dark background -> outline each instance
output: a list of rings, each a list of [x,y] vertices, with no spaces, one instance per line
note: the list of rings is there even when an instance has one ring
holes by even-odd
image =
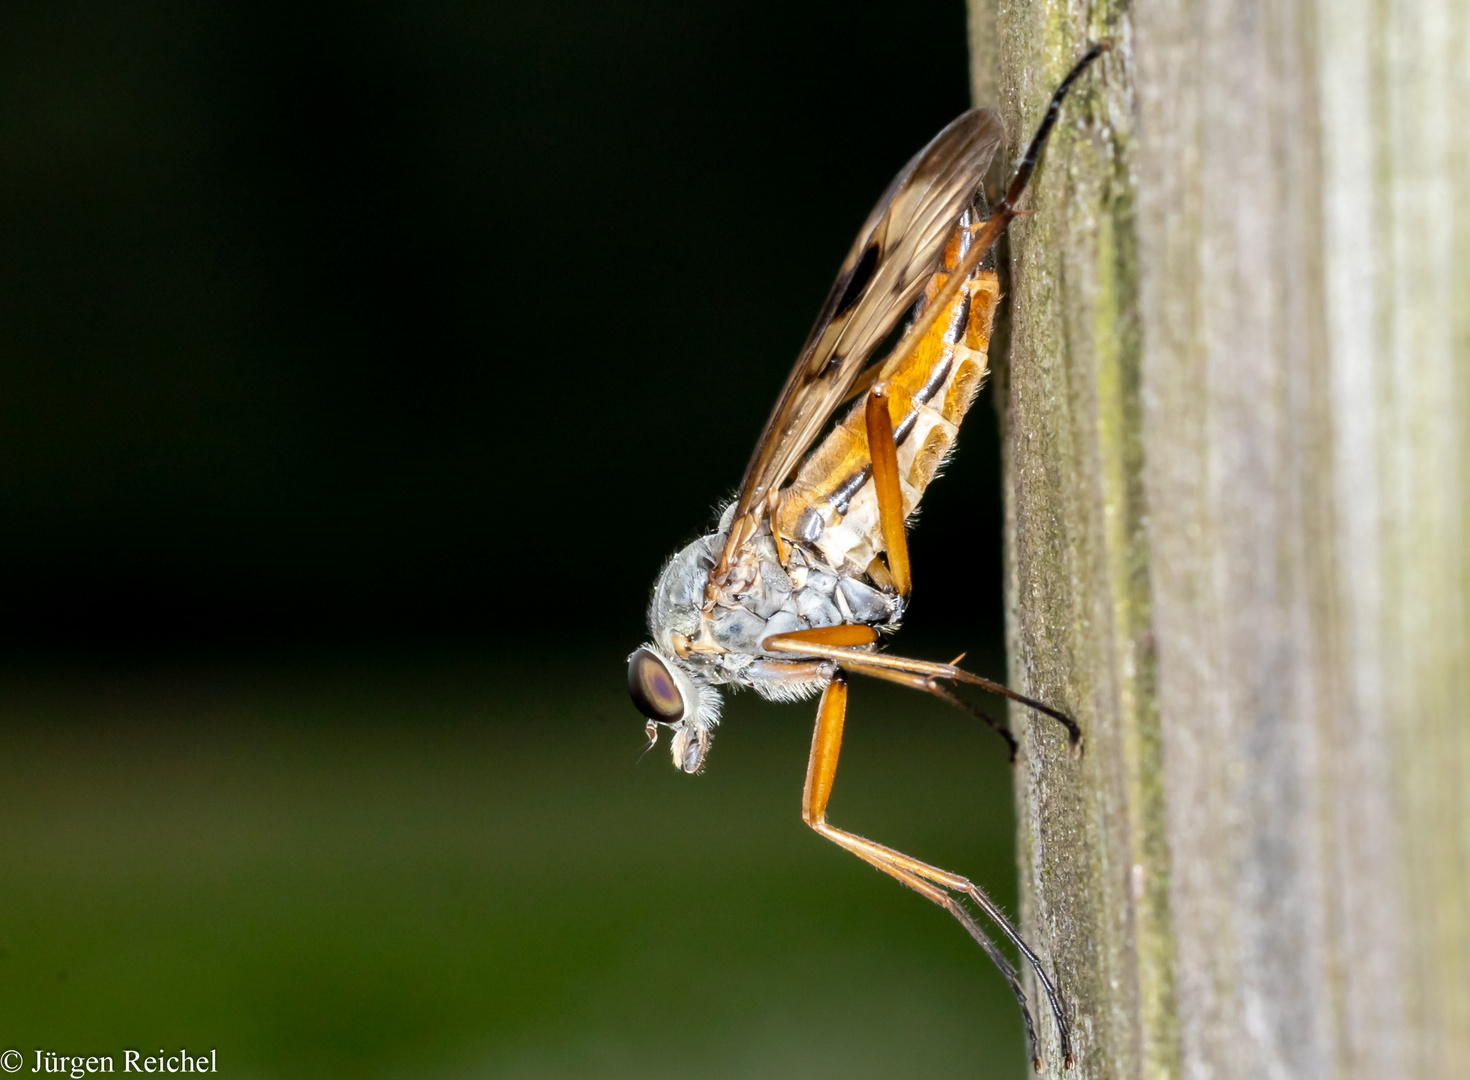
[[[252,3],[5,4],[0,22],[0,1049],[94,1055],[217,1050],[221,1072],[237,1076],[830,1077],[1023,1074],[1019,1017],[1003,983],[950,917],[811,834],[797,815],[812,709],[735,699],[701,778],[678,775],[661,747],[641,761],[642,723],[624,696],[624,657],[643,639],[643,603],[663,558],[703,528],[738,480],[754,438],[857,226],[897,168],[968,103],[962,3]],[[1000,743],[970,719],[892,687],[855,685],[833,820],[979,880],[1007,907],[1015,904],[1009,775]],[[1001,673],[1000,514],[994,408],[985,395],[912,540],[917,592],[900,648]]]
[[[659,561],[702,526],[736,483],[762,421],[859,222],[900,164],[968,103],[961,3],[278,4],[8,4],[0,21],[0,555],[4,573],[3,636],[17,648],[247,646],[282,641],[633,639]],[[971,625],[998,609],[999,539],[992,408],[982,401],[933,525],[918,533],[916,620]]]

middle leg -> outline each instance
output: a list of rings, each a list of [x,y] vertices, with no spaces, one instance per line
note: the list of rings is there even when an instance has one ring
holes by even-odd
[[[888,385],[880,381],[870,388],[865,407],[865,423],[873,482],[889,573],[901,602],[906,601],[912,589],[912,575],[906,540],[904,509],[893,424],[889,409]],[[955,665],[934,665],[916,661],[897,664],[877,656],[863,673],[918,688],[970,712],[993,728],[1006,740],[1013,763],[1018,749],[1014,738],[1004,726],[940,686],[937,679],[968,682],[1031,706],[1065,725],[1074,748],[1080,742],[1080,732],[1074,722],[1061,713],[998,684],[963,671]],[[856,659],[850,670],[859,670]]]

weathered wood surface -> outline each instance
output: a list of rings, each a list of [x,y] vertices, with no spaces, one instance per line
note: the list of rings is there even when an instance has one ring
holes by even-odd
[[[1142,0],[1130,6],[972,1],[975,88],[997,92],[1013,148],[1029,137],[1049,92],[1087,40],[1113,36],[1119,45],[1072,98],[1030,197],[1037,215],[1010,228],[1010,359],[996,364],[1005,443],[1012,684],[1074,711],[1088,739],[1078,760],[1051,726],[1013,712],[1025,748],[1017,776],[1025,927],[1059,976],[1078,1033],[1078,1077],[1317,1078],[1470,1077],[1470,280],[1470,0]],[[1042,1020],[1048,1072],[1059,1068],[1050,1027]]]

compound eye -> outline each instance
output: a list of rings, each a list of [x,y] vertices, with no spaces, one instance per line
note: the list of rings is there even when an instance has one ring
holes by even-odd
[[[684,717],[686,706],[674,676],[661,657],[650,649],[640,648],[630,657],[628,678],[630,695],[635,705],[646,718],[662,723],[676,723]]]

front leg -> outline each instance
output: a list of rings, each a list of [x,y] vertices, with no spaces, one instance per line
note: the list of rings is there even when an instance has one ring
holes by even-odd
[[[904,508],[892,419],[889,409],[890,395],[886,383],[878,382],[870,388],[865,405],[865,421],[871,471],[888,569],[901,605],[907,601],[912,588],[912,576],[906,540]],[[973,713],[994,729],[1007,741],[1013,763],[1018,749],[1012,733],[991,717],[938,686],[937,679],[967,682],[1030,706],[1065,725],[1073,748],[1080,744],[1080,729],[1067,715],[998,684],[963,671],[954,665],[926,664],[867,653],[868,664],[862,668],[844,663],[848,669],[920,689]],[[830,648],[842,648],[847,642],[821,641]],[[787,634],[788,649],[801,635]],[[904,665],[920,664],[921,669]]]
[[[839,670],[828,685],[821,699],[810,753],[803,798],[803,821],[822,835],[950,912],[980,945],[1004,976],[1021,1008],[1033,1067],[1040,1071],[1043,1065],[1036,1049],[1034,1025],[1017,972],[961,903],[961,895],[976,903],[1030,963],[1048,997],[1057,1026],[1064,1065],[1070,1069],[1073,1063],[1069,1033],[1056,992],[1037,957],[994,902],[970,881],[832,825],[826,822],[826,809],[835,778],[845,718],[847,690],[845,677]]]
[[[1063,712],[996,682],[975,675],[955,665],[906,658],[852,647],[860,642],[820,636],[849,627],[834,627],[827,631],[800,631],[770,636],[761,644],[768,651],[832,660],[845,670],[919,689],[965,708],[964,703],[938,686],[938,680],[963,683],[1003,696],[1040,712],[1062,725],[1067,730],[1069,743],[1075,752],[1080,752],[1082,740],[1080,728],[1072,718]],[[999,729],[987,716],[983,718]]]

